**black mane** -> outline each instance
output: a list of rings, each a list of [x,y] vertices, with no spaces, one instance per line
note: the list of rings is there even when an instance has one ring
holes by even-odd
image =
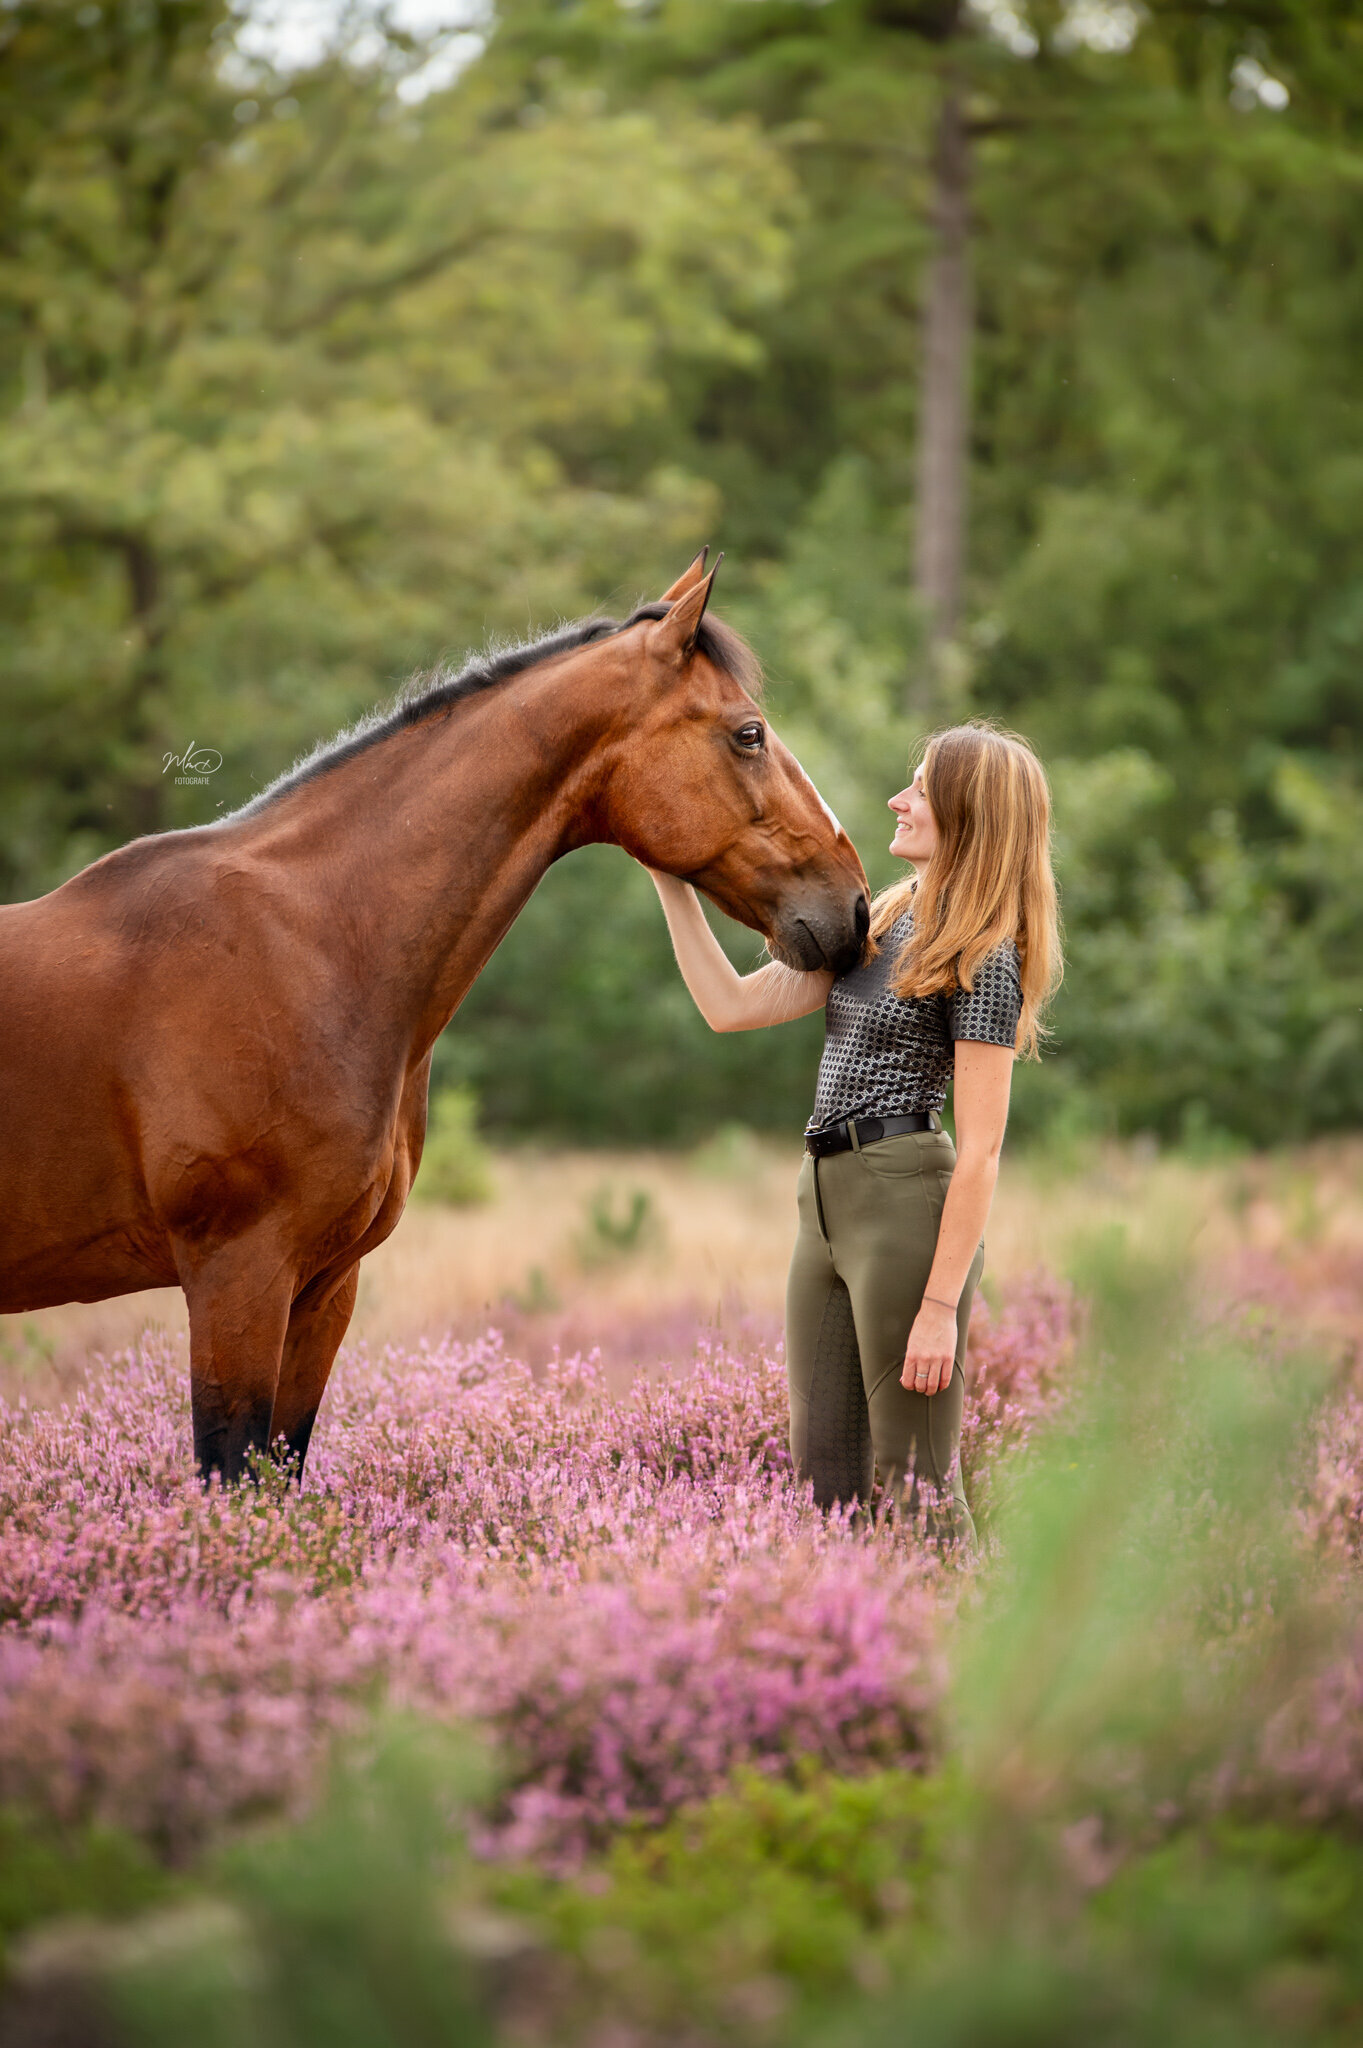
[[[433,714],[451,708],[550,659],[624,631],[641,621],[663,619],[671,607],[663,601],[638,606],[623,622],[599,615],[573,622],[523,644],[488,649],[454,672],[444,667],[418,673],[406,682],[392,706],[369,713],[331,740],[323,742],[244,805],[234,816],[247,816]],[[761,672],[757,660],[741,638],[719,620],[703,617],[695,639],[698,651],[755,696],[761,689]]]

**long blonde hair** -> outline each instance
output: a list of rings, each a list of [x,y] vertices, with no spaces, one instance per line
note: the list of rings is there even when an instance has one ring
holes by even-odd
[[[1050,790],[1043,767],[1025,740],[986,721],[974,721],[937,732],[927,740],[922,756],[924,790],[938,828],[938,848],[919,879],[910,878],[883,891],[872,904],[872,943],[911,907],[915,926],[896,963],[894,987],[901,999],[972,987],[982,959],[1007,939],[1016,941],[1023,999],[1016,1048],[1023,1057],[1037,1058],[1045,1008],[1063,973],[1058,905],[1050,851]]]

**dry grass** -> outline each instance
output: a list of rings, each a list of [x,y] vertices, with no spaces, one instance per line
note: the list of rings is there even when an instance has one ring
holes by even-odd
[[[618,1362],[661,1356],[705,1326],[747,1319],[772,1330],[778,1325],[795,1218],[793,1194],[799,1151],[731,1133],[690,1154],[506,1151],[495,1159],[495,1199],[482,1208],[456,1210],[412,1204],[390,1242],[365,1262],[351,1340],[409,1342],[450,1329],[470,1332],[496,1322],[530,1356],[606,1338],[608,1355]],[[1006,1159],[989,1234],[989,1286],[1040,1266],[1062,1269],[1079,1235],[1118,1225],[1134,1249],[1155,1253],[1191,1245],[1197,1264],[1212,1275],[1234,1274],[1242,1294],[1289,1271],[1328,1324],[1356,1342],[1363,1330],[1358,1283],[1363,1273],[1363,1139],[1205,1164],[1137,1146],[1099,1148],[1067,1158],[1020,1154]],[[128,1346],[149,1323],[184,1330],[184,1303],[179,1291],[160,1291],[0,1318],[0,1389],[42,1400],[58,1397],[79,1379],[91,1355]],[[647,1197],[647,1216],[632,1247],[610,1245],[610,1226],[625,1226],[636,1191]],[[593,1205],[605,1201],[606,1236],[591,1223]]]

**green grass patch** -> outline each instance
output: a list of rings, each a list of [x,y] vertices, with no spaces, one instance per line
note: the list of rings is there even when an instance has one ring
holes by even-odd
[[[553,1880],[532,1872],[515,1872],[496,1885],[497,1902],[535,1925],[549,1944],[572,1960],[580,1974],[578,2012],[603,2000],[641,2025],[659,2025],[680,2013],[724,2033],[799,2006],[819,2011],[886,1981],[933,1923],[937,1882],[959,1821],[960,1799],[953,1779],[887,1772],[854,1779],[820,1774],[795,1787],[746,1773],[729,1793],[677,1816],[660,1830],[631,1832],[576,1879]]]
[[[36,1925],[71,1916],[98,1918],[128,1917],[168,1901],[183,1892],[183,1881],[165,1871],[140,1842],[118,1830],[93,1823],[67,1829],[13,1808],[0,1809],[0,1977],[4,1974],[7,1950],[15,1938]]]

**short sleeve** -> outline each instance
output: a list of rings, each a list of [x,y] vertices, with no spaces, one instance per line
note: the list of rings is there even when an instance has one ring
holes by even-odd
[[[974,986],[970,991],[959,989],[949,1000],[948,1028],[951,1039],[1015,1046],[1022,1005],[1019,963],[1016,945],[1010,939],[986,956],[975,971]]]

